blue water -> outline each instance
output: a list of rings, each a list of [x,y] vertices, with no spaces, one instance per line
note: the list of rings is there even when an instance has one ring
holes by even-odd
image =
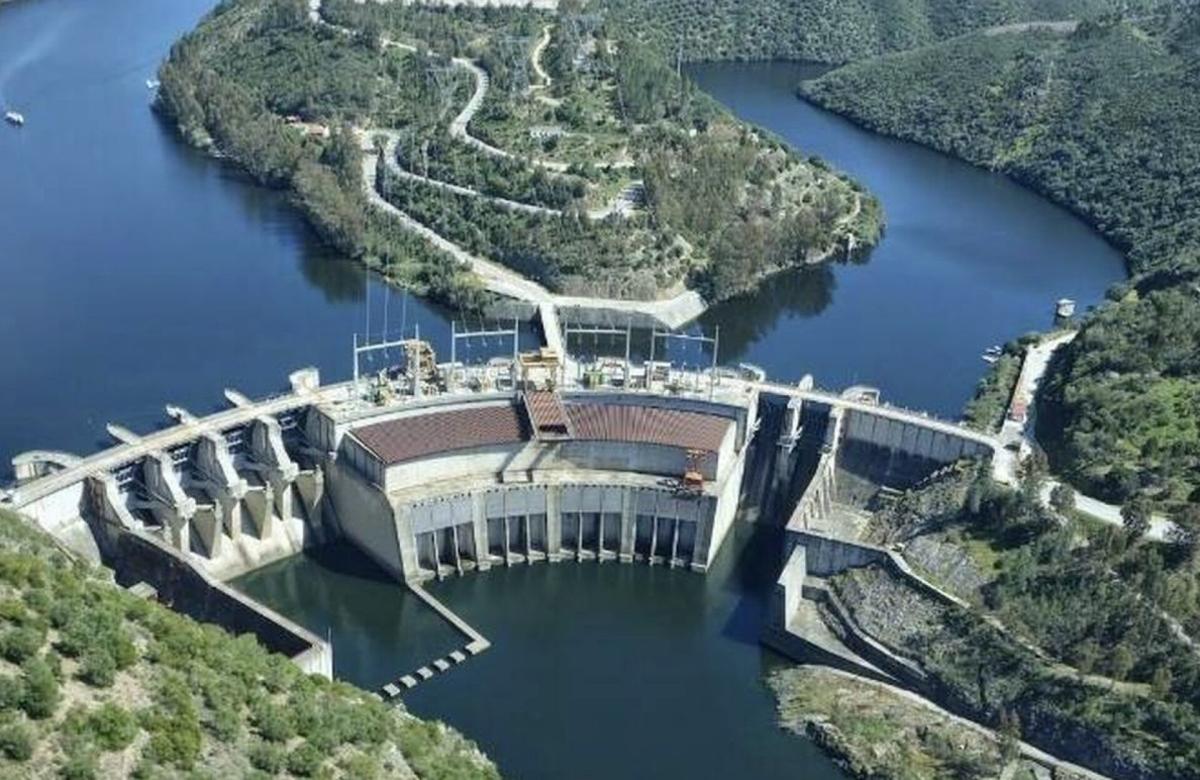
[[[150,109],[152,93],[145,87],[172,42],[199,21],[212,0],[104,0],[22,0],[0,7],[0,97],[28,119],[24,129],[0,124],[0,483],[14,453],[38,447],[88,452],[104,445],[104,423],[111,421],[144,431],[164,423],[163,405],[172,402],[202,413],[220,407],[226,386],[257,396],[286,386],[286,373],[311,364],[320,368],[326,381],[350,376],[352,335],[367,329],[367,295],[373,335],[383,333],[385,298],[391,335],[420,324],[422,335],[448,351],[449,319],[445,311],[385,286],[324,247],[280,194],[254,186],[236,171],[185,146]]]
[[[1073,215],[998,174],[977,169],[917,145],[876,135],[794,97],[797,83],[820,69],[793,63],[728,63],[694,66],[689,71],[699,85],[745,120],[769,129],[806,155],[817,155],[864,184],[882,203],[888,225],[883,240],[863,263],[837,264],[777,277],[758,294],[720,306],[703,318],[706,323],[721,325],[722,360],[746,360],[762,365],[771,375],[789,378],[808,372],[828,388],[864,382],[882,388],[886,399],[956,417],[985,367],[979,356],[985,348],[1051,326],[1054,302],[1063,296],[1077,300],[1081,312],[1100,301],[1108,286],[1124,277],[1123,257]]]

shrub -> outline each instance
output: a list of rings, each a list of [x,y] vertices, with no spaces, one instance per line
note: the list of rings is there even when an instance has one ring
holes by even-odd
[[[186,682],[182,676],[172,672],[165,676],[157,693],[156,705],[143,716],[142,725],[152,733],[148,749],[150,758],[158,763],[175,765],[189,770],[199,756],[202,742],[202,735],[195,702]]]
[[[22,706],[24,693],[22,682],[18,679],[9,675],[0,675],[0,710],[11,710],[16,709]]]
[[[263,738],[272,742],[285,742],[296,734],[289,712],[282,706],[269,701],[261,701],[254,708],[254,725]]]
[[[288,771],[296,776],[311,777],[318,771],[322,763],[323,757],[321,752],[316,746],[306,742],[297,747],[288,755],[287,762]]]
[[[0,600],[0,619],[13,623],[19,624],[24,623],[27,618],[27,612],[24,606],[20,601],[10,598]]]
[[[81,743],[73,746],[66,756],[64,763],[60,766],[59,775],[63,780],[95,780],[98,776],[98,769],[95,755],[86,745]]]
[[[45,641],[45,637],[43,632],[27,626],[8,628],[0,638],[0,652],[6,660],[18,664],[22,663],[38,653]]]
[[[97,745],[108,752],[123,749],[132,742],[138,731],[138,727],[133,715],[117,704],[109,702],[102,705],[88,716],[88,728]]]
[[[357,753],[342,761],[342,766],[345,776],[352,777],[358,780],[377,780],[382,774],[378,761],[370,755]]]
[[[110,687],[115,680],[117,665],[111,655],[103,649],[93,648],[85,652],[83,657],[79,677],[89,684],[98,687]]]
[[[41,719],[53,716],[61,697],[58,681],[47,663],[39,658],[31,658],[22,665],[23,688],[22,707],[31,718]]]
[[[10,759],[17,761],[26,761],[32,756],[34,745],[34,739],[29,729],[19,724],[11,724],[0,728],[0,752]]]
[[[282,771],[287,763],[287,756],[282,746],[262,741],[258,741],[249,749],[249,760],[254,767],[270,774],[275,775]]]

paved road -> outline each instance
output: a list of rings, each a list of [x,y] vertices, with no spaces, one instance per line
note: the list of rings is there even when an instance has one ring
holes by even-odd
[[[1027,349],[1011,404],[1000,433],[1000,439],[1006,447],[1019,447],[1023,456],[1031,452],[1035,444],[1034,397],[1055,351],[1075,338],[1077,331],[1069,331],[1048,337]],[[1076,509],[1089,517],[1111,525],[1124,526],[1120,507],[1083,494],[1076,490]],[[1166,541],[1175,525],[1162,516],[1154,516],[1146,536],[1157,541]],[[1050,494],[1062,481],[1051,476],[1043,487],[1042,498],[1048,502]],[[1017,485],[1019,464],[1016,458],[1010,458],[1011,471],[1006,481]],[[1025,414],[1013,414],[1014,407],[1025,406]]]

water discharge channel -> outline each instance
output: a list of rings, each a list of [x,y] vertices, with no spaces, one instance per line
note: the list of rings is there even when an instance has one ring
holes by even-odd
[[[94,451],[109,420],[147,431],[159,425],[166,401],[209,412],[227,385],[258,395],[275,388],[289,369],[315,363],[328,382],[348,375],[350,335],[364,326],[368,297],[377,329],[386,299],[393,327],[418,323],[440,351],[448,351],[448,315],[437,307],[387,291],[353,265],[323,249],[284,200],[184,146],[150,112],[146,81],[174,38],[195,24],[211,2],[21,0],[0,9],[0,99],[28,117],[25,129],[0,128],[0,360],[0,459],[33,447]],[[742,528],[705,576],[655,567],[584,563],[498,569],[431,586],[431,592],[494,642],[489,652],[411,692],[405,700],[419,714],[447,719],[476,740],[515,777],[841,777],[810,744],[777,731],[763,673],[780,661],[757,644],[764,579],[778,567],[770,531]],[[743,116],[854,175],[881,198],[890,223],[886,238],[865,262],[782,274],[760,293],[713,308],[702,322],[721,326],[723,361],[753,361],[784,381],[812,372],[828,387],[863,381],[880,385],[891,400],[953,416],[982,371],[981,349],[1048,323],[1052,300],[1067,295],[1088,306],[1121,274],[1121,257],[1070,215],[1005,180],[919,148],[874,136],[794,99],[793,87],[808,71],[796,65],[713,65],[692,70],[700,85]],[[417,600],[348,547],[334,545],[250,574],[239,586],[334,641],[337,674],[370,688],[452,648],[459,640]]]

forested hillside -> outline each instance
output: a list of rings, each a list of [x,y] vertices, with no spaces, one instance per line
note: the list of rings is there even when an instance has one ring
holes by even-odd
[[[464,263],[429,245],[370,199],[372,185],[389,203],[465,252],[504,264],[558,293],[639,299],[667,297],[688,286],[713,299],[747,290],[772,271],[821,260],[875,243],[882,221],[876,203],[849,180],[740,123],[684,79],[654,50],[576,4],[565,3],[557,14],[525,8],[446,7],[326,0],[315,22],[304,0],[227,0],[176,46],[161,70],[160,108],[192,142],[234,161],[264,184],[289,190],[324,239],[400,284],[455,305],[478,308],[484,296]],[[378,155],[377,180],[364,182],[363,154]],[[697,208],[718,218],[693,219]],[[464,107],[474,104],[479,110],[463,118]]]
[[[659,49],[685,61],[794,59],[834,63],[848,62],[887,52],[910,49],[981,28],[1026,21],[1068,19],[1121,8],[1133,14],[1152,6],[1149,0],[920,0],[738,0],[603,0],[603,4]]]
[[[1057,467],[1090,492],[1119,503],[1141,494],[1170,507],[1200,500],[1200,182],[1200,26],[1195,9],[1189,14],[1163,13],[1132,22],[1109,17],[1086,21],[1071,33],[1042,30],[964,36],[945,43],[843,67],[801,88],[806,97],[879,131],[915,140],[1005,173],[1077,211],[1128,255],[1133,282],[1113,292],[1115,301],[1087,321],[1081,336],[1060,355],[1046,384],[1039,432]]]
[[[0,509],[0,776],[16,778],[146,778],[205,777],[490,778],[499,774],[475,746],[441,724],[423,722],[352,686],[306,675],[284,657],[268,653],[250,637],[236,638],[213,626],[204,626],[115,586],[101,571],[66,557],[49,538],[25,525],[19,517]]]

